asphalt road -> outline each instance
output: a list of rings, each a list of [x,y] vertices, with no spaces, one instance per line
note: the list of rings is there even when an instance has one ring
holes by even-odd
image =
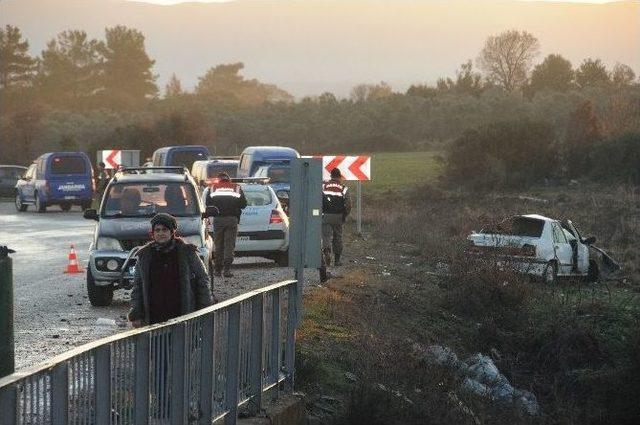
[[[86,269],[88,258],[88,250],[95,222],[83,219],[80,207],[73,207],[70,212],[63,212],[57,207],[50,207],[45,214],[36,213],[30,205],[28,212],[18,213],[11,201],[0,201],[0,245],[6,245],[17,251],[13,256],[16,369],[31,366],[79,345],[129,329],[126,315],[129,309],[129,291],[116,291],[112,305],[108,307],[92,307],[87,296],[85,274],[65,274],[70,245],[74,244],[82,268]],[[294,277],[291,268],[277,268],[274,263],[267,260],[252,258],[236,259],[235,277],[214,282],[214,293],[220,300],[235,296],[246,291]],[[117,326],[98,325],[98,318],[114,319]],[[317,280],[317,273],[306,273],[313,280]]]

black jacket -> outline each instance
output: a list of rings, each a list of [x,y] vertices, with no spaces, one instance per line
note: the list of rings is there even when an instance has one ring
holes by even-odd
[[[247,206],[247,201],[243,191],[239,186],[233,183],[228,183],[210,188],[205,191],[205,202],[207,207],[212,206],[216,207],[219,211],[218,216],[235,217],[239,220],[243,209]]]
[[[208,306],[212,304],[212,296],[210,290],[210,281],[203,264],[196,252],[196,246],[184,242],[180,239],[176,239],[176,245],[181,293],[181,314],[187,314]],[[131,293],[131,308],[129,315],[129,321],[142,320],[146,324],[150,323],[149,303],[150,271],[150,265],[153,247],[150,242],[139,250],[134,278],[133,289]]]

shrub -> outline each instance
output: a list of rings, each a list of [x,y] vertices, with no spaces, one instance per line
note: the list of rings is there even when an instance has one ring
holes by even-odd
[[[628,183],[638,185],[640,184],[640,133],[628,133],[612,140],[608,140],[597,145],[593,149],[590,156],[591,168],[591,174],[594,179],[606,182],[615,182]]]

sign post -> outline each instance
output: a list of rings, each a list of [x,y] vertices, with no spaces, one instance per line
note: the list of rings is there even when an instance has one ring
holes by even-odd
[[[360,155],[362,156],[322,156],[323,174],[323,180],[330,180],[330,172],[335,168],[340,169],[343,179],[347,181],[357,181],[356,192],[356,229],[359,236],[362,234],[362,181],[367,181],[371,180],[371,160],[370,156]]]

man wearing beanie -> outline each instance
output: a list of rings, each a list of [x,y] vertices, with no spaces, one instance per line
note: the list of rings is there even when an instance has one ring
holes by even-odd
[[[210,282],[203,263],[197,254],[197,248],[176,237],[177,223],[174,217],[165,213],[158,213],[151,220],[152,241],[144,246],[138,251],[136,268],[131,296],[131,309],[129,313],[129,319],[134,327],[163,322],[176,317],[193,312],[212,304],[212,296],[210,290]]]

